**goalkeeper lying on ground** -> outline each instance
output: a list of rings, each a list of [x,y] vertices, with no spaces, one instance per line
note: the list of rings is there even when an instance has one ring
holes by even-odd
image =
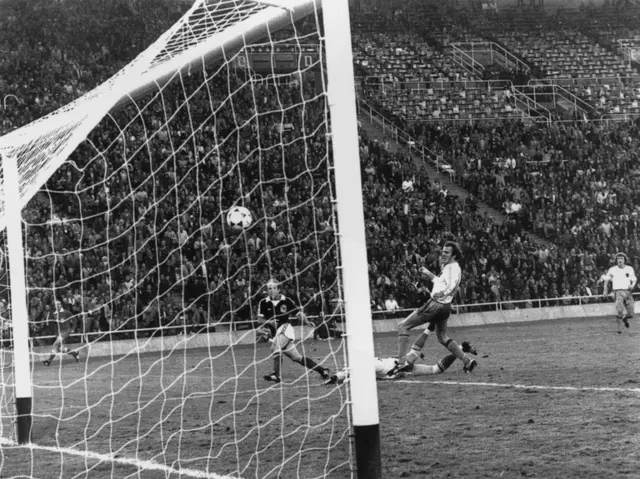
[[[408,367],[401,367],[397,358],[375,358],[375,365],[376,379],[383,380],[395,379],[404,377],[407,373],[415,376],[422,375],[430,375],[443,373],[446,370],[455,362],[456,358],[455,354],[449,353],[434,365],[414,364]],[[349,376],[346,369],[334,374],[322,384],[324,385],[333,384],[341,384]],[[477,355],[477,351],[469,342],[465,341],[461,346],[463,352]]]

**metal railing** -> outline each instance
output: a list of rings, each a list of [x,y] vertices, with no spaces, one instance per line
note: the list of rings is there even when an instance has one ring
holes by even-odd
[[[2,104],[5,111],[7,110],[7,103],[9,99],[14,99],[16,103],[17,104],[21,104],[23,103],[16,95],[12,94],[7,94],[3,99]]]
[[[366,87],[376,89],[376,88],[387,91],[410,91],[415,92],[426,91],[430,89],[435,90],[479,90],[491,92],[491,91],[510,90],[513,88],[513,83],[509,80],[481,80],[477,79],[461,80],[457,80],[441,79],[437,79],[420,81],[416,80],[394,81],[376,81],[366,80]],[[381,79],[378,77],[366,77],[372,78]]]
[[[636,39],[619,39],[615,42],[618,44],[618,49],[624,58],[626,58],[630,66],[632,62],[640,60],[640,41]]]
[[[450,44],[451,50],[451,54],[453,59],[456,63],[467,71],[474,76],[478,78],[482,78],[485,68],[482,63],[481,63],[468,53],[460,48],[455,44]]]
[[[361,99],[357,97],[356,101],[358,113],[369,118],[370,123],[376,122],[380,125],[384,134],[389,133],[394,140],[408,147],[409,149],[421,155],[423,162],[428,161],[439,171],[443,171],[451,175],[456,174],[452,166],[419,141],[398,127],[392,122],[387,119],[383,114]]]
[[[622,76],[616,75],[612,76],[603,75],[595,77],[557,78],[533,79],[528,82],[530,86],[537,84],[540,85],[560,85],[565,87],[570,86],[582,86],[587,84],[594,85],[609,85],[631,83],[629,82],[640,83],[640,75],[630,75]]]
[[[528,96],[533,97],[533,100],[539,103],[552,103],[556,109],[560,99],[566,100],[577,112],[586,114],[593,110],[594,106],[583,100],[568,90],[559,83],[548,83],[544,80],[533,80],[526,85],[515,87]]]
[[[496,63],[504,67],[520,68],[525,71],[529,71],[531,67],[500,45],[494,42],[456,42],[449,45],[455,50],[459,50],[465,53],[476,62],[485,65],[492,65]]]
[[[541,119],[550,124],[552,120],[552,116],[551,112],[534,98],[533,99],[519,90],[515,89],[513,93],[516,104],[522,111],[522,108],[529,118]]]

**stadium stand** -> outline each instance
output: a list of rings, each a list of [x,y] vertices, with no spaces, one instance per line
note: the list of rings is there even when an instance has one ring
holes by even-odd
[[[440,16],[424,24],[415,12],[399,12],[390,20],[369,12],[355,19],[354,48],[357,71],[363,77],[362,97],[377,107],[455,168],[457,181],[471,194],[466,199],[451,194],[405,153],[396,153],[361,130],[360,138],[373,310],[384,310],[384,302],[392,293],[403,309],[422,303],[428,292],[416,269],[422,261],[434,266],[440,242],[449,234],[464,244],[465,277],[458,302],[474,309],[481,303],[544,300],[566,296],[597,296],[598,280],[612,253],[625,249],[636,267],[640,266],[638,150],[639,125],[634,121],[538,123],[518,109],[508,86],[494,89],[447,56],[447,44],[457,40],[471,41],[485,38],[482,29],[475,30],[469,22],[440,21],[446,12],[438,11]],[[68,284],[64,299],[74,311],[96,311],[92,329],[102,315],[113,318],[109,327],[125,337],[138,327],[152,328],[187,322],[194,331],[210,318],[231,318],[231,311],[238,313],[247,279],[238,277],[232,286],[234,303],[226,303],[217,292],[226,280],[220,254],[203,259],[195,243],[206,243],[205,251],[229,250],[230,255],[243,255],[242,249],[222,244],[220,232],[187,219],[187,245],[163,268],[158,281],[142,277],[147,266],[143,256],[139,272],[128,263],[133,236],[125,234],[120,248],[91,248],[82,261],[85,297],[79,295],[78,225],[62,228],[52,247],[46,225],[30,228],[27,241],[30,254],[30,313],[34,335],[49,334],[42,322],[53,300],[46,293],[51,284]],[[152,19],[141,12],[124,11],[122,5],[82,1],[74,16],[62,19],[67,27],[50,31],[43,17],[61,18],[54,3],[28,17],[29,29],[9,15],[0,21],[0,49],[6,53],[0,61],[0,95],[4,100],[0,135],[31,121],[78,97],[116,71],[180,13],[170,1]],[[594,78],[637,74],[636,68],[576,29],[541,31],[523,25],[498,18],[482,19],[478,23],[502,32],[495,39],[547,75],[543,80]],[[576,95],[595,106],[605,98],[606,111],[638,113],[638,81],[606,85],[585,80],[569,85]],[[43,225],[51,218],[79,217],[78,205],[83,204],[83,214],[102,212],[106,198],[87,193],[74,202],[55,194],[52,202],[37,196],[24,213],[30,224]],[[86,186],[73,164],[67,163],[47,184],[49,191],[70,191]],[[299,299],[314,313],[325,307],[313,299],[314,290],[331,284],[332,265],[327,266],[326,285],[315,284],[314,275],[303,278]],[[320,196],[315,206],[319,224],[309,224],[300,212],[300,236],[313,227],[330,236],[328,198]],[[106,242],[105,224],[98,220],[82,223],[83,234],[93,246]],[[162,224],[158,231],[160,247],[170,252],[181,239],[173,224]],[[192,298],[207,298],[186,309],[172,301],[171,288],[182,288],[185,281]],[[508,214],[505,223],[478,212],[475,197]],[[106,265],[122,265],[110,270],[111,280],[119,286],[119,297],[106,299]],[[125,179],[115,174],[109,185],[112,196],[124,196]],[[124,212],[109,234],[129,230],[134,217]],[[99,164],[83,165],[80,150],[73,161],[96,177],[104,173]],[[169,145],[160,138],[154,146],[154,158],[161,161]],[[141,157],[130,179],[140,184],[146,171]],[[310,100],[306,107],[307,119],[321,115],[321,109]],[[556,245],[534,244],[526,231],[541,235]],[[232,112],[223,109],[219,117],[221,128],[232,123]],[[169,204],[158,206],[159,217],[175,217]],[[282,268],[289,267],[285,248],[275,255]],[[256,86],[269,102],[274,98],[268,86]],[[297,92],[282,84],[279,94],[292,98]],[[266,279],[266,271],[259,271],[252,279],[257,286]],[[95,24],[94,7],[109,21]],[[42,41],[32,42],[31,29],[40,29]],[[141,194],[141,217],[149,206]],[[187,152],[183,158],[185,172],[192,158]],[[601,36],[618,41],[609,28]],[[158,185],[162,192],[174,185],[169,181]],[[110,172],[122,167],[114,156]],[[544,19],[546,30],[560,24]],[[271,200],[276,203],[278,192],[270,190]],[[294,108],[291,121],[301,121]],[[274,241],[286,233],[274,231]],[[253,237],[254,252],[261,247]],[[135,296],[130,284],[139,285]],[[630,38],[632,30],[619,34]],[[206,142],[206,131],[199,140]]]

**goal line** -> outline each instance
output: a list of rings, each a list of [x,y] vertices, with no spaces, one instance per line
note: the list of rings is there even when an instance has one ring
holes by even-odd
[[[116,464],[124,466],[131,466],[144,471],[157,471],[167,474],[175,474],[181,477],[186,477],[198,479],[237,479],[237,476],[228,476],[205,471],[187,468],[182,468],[178,469],[152,461],[121,457],[117,455],[104,454],[85,450],[78,450],[66,447],[61,447],[43,446],[33,443],[20,444],[8,438],[0,437],[0,446],[24,449],[34,451],[38,451],[82,457],[86,460],[94,460],[98,462],[104,462]]]
[[[460,381],[424,381],[402,380],[395,380],[394,383],[412,384],[421,385],[427,384],[473,386],[501,388],[526,389],[553,391],[597,392],[623,392],[640,394],[640,388],[601,387],[591,386],[583,386],[579,387],[573,386],[559,386],[537,385],[530,385],[515,383],[470,382]]]

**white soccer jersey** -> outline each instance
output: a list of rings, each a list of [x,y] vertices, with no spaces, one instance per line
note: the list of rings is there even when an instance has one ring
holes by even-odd
[[[438,303],[448,304],[452,302],[457,289],[461,281],[461,269],[459,265],[456,261],[452,261],[443,267],[441,274],[433,279],[432,298],[438,293],[442,293],[442,297],[434,298]]]
[[[614,266],[609,269],[606,276],[612,283],[612,290],[630,290],[637,280],[633,267],[626,265],[621,268],[618,266]]]

